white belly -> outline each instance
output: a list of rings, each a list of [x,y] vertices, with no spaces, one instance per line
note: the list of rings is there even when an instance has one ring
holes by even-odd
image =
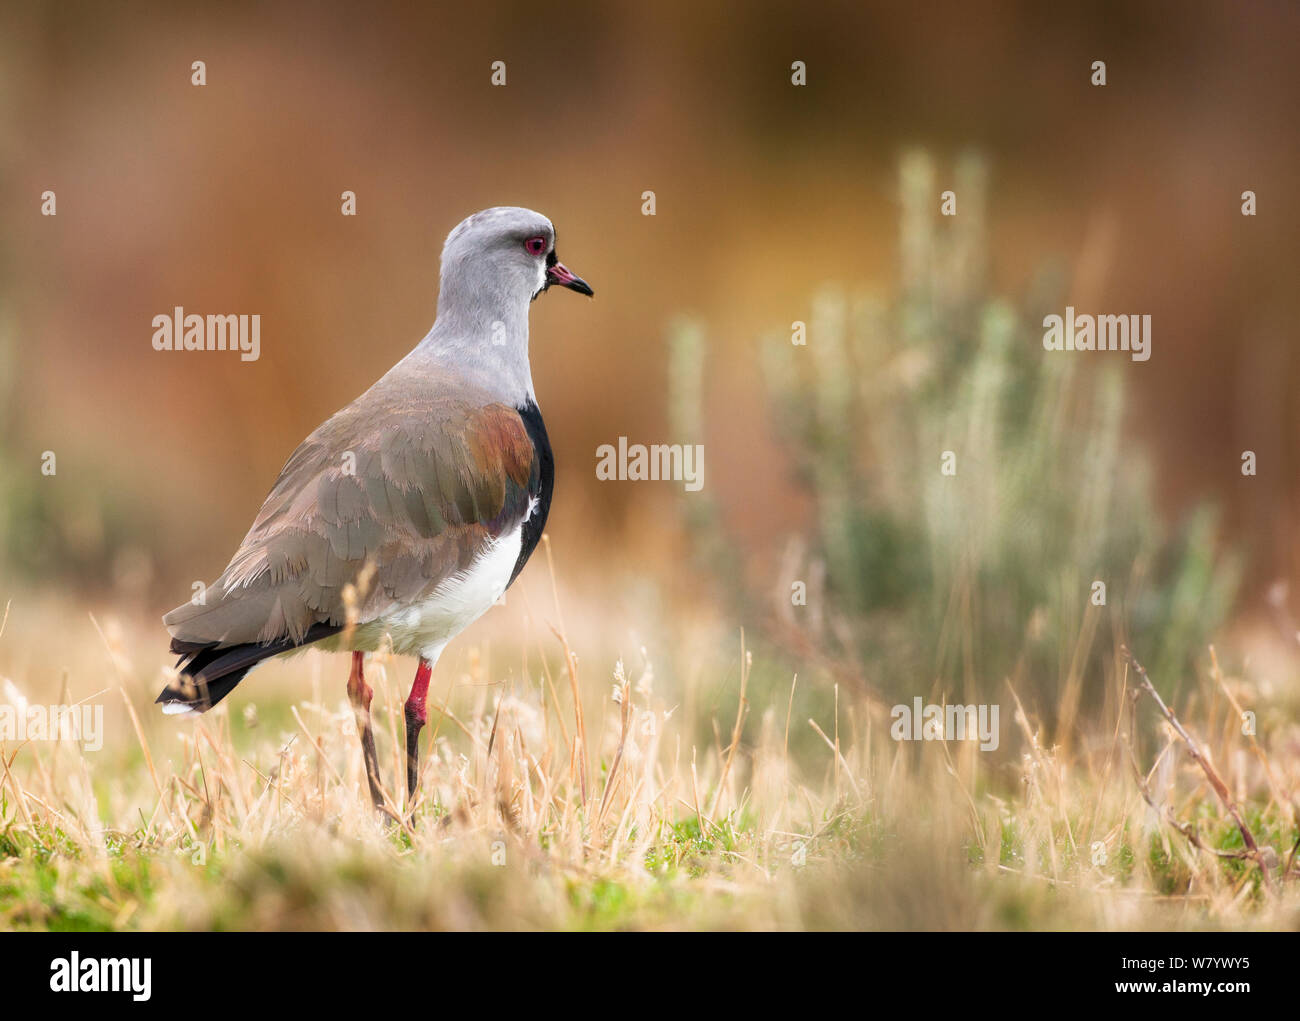
[[[394,607],[376,619],[356,626],[351,648],[378,649],[385,633],[391,636],[394,652],[400,655],[412,655],[435,661],[445,644],[489,609],[505,592],[521,549],[522,540],[521,529],[517,528],[514,532],[492,541],[467,569],[446,580],[425,601],[406,607]]]

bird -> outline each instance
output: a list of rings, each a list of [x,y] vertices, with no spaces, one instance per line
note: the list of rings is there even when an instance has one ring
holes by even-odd
[[[554,285],[593,297],[593,288],[557,259],[553,222],[531,209],[502,205],[473,213],[449,232],[442,250],[436,319],[424,338],[362,395],[319,426],[289,457],[229,564],[216,580],[162,618],[177,660],[175,674],[156,700],[165,714],[202,714],[222,701],[255,665],[309,647],[352,654],[347,693],[358,726],[370,798],[382,813],[385,809],[370,714],[373,692],[364,678],[364,656],[390,643],[393,653],[418,658],[417,670],[404,709],[408,807],[415,805],[419,782],[419,734],[427,721],[430,674],[448,643],[498,601],[524,568],[547,524],[554,483],[554,456],[534,391],[529,358],[530,303]]]

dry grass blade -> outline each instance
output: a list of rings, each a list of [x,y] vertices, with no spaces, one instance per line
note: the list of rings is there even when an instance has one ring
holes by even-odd
[[[717,818],[719,806],[740,740],[744,718],[748,708],[746,694],[751,664],[751,659],[745,648],[743,629],[741,635],[741,670],[737,712],[725,758],[710,812],[712,818]]]
[[[1213,768],[1197,743],[1183,726],[1155,689],[1144,668],[1131,651],[1125,646],[1121,650],[1141,679],[1134,695],[1144,692],[1152,698],[1163,715],[1183,741],[1193,759],[1201,768],[1215,792],[1237,825],[1247,849],[1247,854],[1259,867],[1265,887],[1272,890],[1270,867],[1226,785]]]
[[[1291,802],[1283,795],[1271,764],[1259,745],[1252,727],[1246,734],[1254,754],[1264,770],[1273,800],[1287,816],[1289,822],[1295,822],[1295,809]],[[1211,674],[1218,686],[1230,703],[1239,720],[1245,718],[1245,713],[1240,704],[1228,686],[1219,664],[1216,649],[1212,644],[1209,648],[1211,660]]]
[[[605,787],[595,821],[594,831],[598,831],[617,779],[619,775],[619,767],[622,762],[628,735],[632,710],[632,702],[630,685],[625,679],[620,686],[621,721],[619,742],[607,776]],[[621,675],[621,663],[618,671]]]

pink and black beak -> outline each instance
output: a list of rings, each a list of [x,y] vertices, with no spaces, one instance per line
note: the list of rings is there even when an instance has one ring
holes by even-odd
[[[594,291],[586,281],[572,273],[564,264],[558,261],[554,251],[551,251],[547,258],[546,282],[543,290],[548,289],[553,284],[562,286],[588,296],[594,296]]]

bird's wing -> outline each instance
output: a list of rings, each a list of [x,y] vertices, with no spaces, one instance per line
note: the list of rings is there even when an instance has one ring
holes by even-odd
[[[538,487],[540,461],[519,412],[501,403],[481,403],[473,393],[454,396],[380,384],[322,425],[291,455],[243,542],[221,577],[207,590],[204,605],[185,604],[163,617],[177,647],[192,643],[228,645],[285,638],[299,643],[312,625],[346,623],[345,586],[356,586],[356,620],[364,622],[431,594],[439,584],[469,566],[488,541],[513,531],[529,514],[530,493]]]

